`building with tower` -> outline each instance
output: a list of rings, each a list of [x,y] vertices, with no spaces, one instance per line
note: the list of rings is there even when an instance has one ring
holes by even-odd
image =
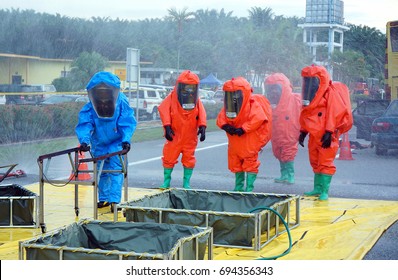
[[[303,29],[303,41],[308,45],[313,56],[313,62],[320,65],[324,65],[328,70],[331,76],[333,77],[333,71],[332,66],[329,62],[332,54],[335,50],[343,51],[343,46],[344,32],[350,29],[346,26],[344,26],[344,3],[340,0],[306,0],[306,10],[305,23],[297,25]]]

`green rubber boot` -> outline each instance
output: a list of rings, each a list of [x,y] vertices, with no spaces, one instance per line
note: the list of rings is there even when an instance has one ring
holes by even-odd
[[[191,189],[190,184],[190,180],[193,172],[193,168],[185,168],[184,166],[183,181],[183,188],[186,189]]]
[[[249,173],[248,171],[247,175],[246,186],[246,192],[252,192],[254,188],[254,181],[256,180],[257,174],[258,173]]]
[[[286,168],[286,163],[281,161],[280,162],[280,167],[281,177],[274,179],[274,182],[277,183],[283,183],[287,182],[288,176]]]
[[[240,192],[244,191],[245,174],[245,172],[236,172],[235,175],[235,186],[234,191],[238,191]]]
[[[163,184],[158,188],[162,189],[166,189],[170,188],[171,174],[173,170],[173,168],[164,168],[164,180]]]
[[[286,172],[287,176],[286,183],[290,184],[294,184],[295,183],[294,168],[294,161],[290,161],[285,163]]]
[[[319,196],[321,193],[322,187],[321,174],[319,173],[315,173],[314,178],[314,189],[312,191],[308,192],[304,192],[304,195],[309,196]]]
[[[323,201],[328,199],[328,193],[330,186],[330,184],[332,179],[332,175],[324,174],[320,174],[321,178],[322,186],[321,193],[319,197],[319,200]]]

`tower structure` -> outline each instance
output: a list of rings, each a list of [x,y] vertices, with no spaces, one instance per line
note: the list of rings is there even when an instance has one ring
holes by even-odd
[[[324,65],[328,70],[332,78],[333,76],[333,69],[330,63],[331,56],[334,50],[343,51],[343,46],[344,32],[350,29],[344,25],[344,3],[340,0],[306,0],[306,10],[305,23],[297,25],[303,29],[303,41],[308,45],[313,56],[313,62],[320,65]]]

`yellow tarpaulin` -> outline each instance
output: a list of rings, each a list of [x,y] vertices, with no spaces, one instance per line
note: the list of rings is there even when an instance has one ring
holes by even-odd
[[[398,202],[394,201],[362,200],[331,198],[327,201],[320,202],[312,198],[301,198],[300,203],[300,225],[290,231],[293,245],[290,252],[279,259],[288,260],[355,260],[362,259],[388,227],[398,219]],[[93,197],[92,186],[79,186],[79,203],[80,211],[79,218],[75,218],[74,205],[74,186],[58,187],[45,185],[45,221],[48,231],[70,224],[81,218],[92,218],[92,209]],[[264,257],[271,257],[283,253],[289,246],[288,234],[284,233],[272,241],[259,251],[214,247],[214,260],[251,260]],[[18,260],[18,241],[28,239],[41,234],[41,228],[0,228],[0,260]],[[129,200],[148,195],[158,193],[159,190],[149,189],[129,188]],[[113,216],[109,208],[99,209],[99,220],[112,220]],[[26,188],[38,194],[38,185],[26,186]],[[119,221],[125,221],[124,217],[119,212]]]
[[[343,199],[331,198],[327,201],[318,201],[313,198],[302,198],[300,202],[300,226],[290,231],[293,246],[292,247],[290,253],[280,258],[284,260],[358,260],[363,258],[376,242],[384,231],[398,219],[398,202],[392,201],[366,200]],[[259,251],[223,248],[218,247],[214,249],[214,259],[223,260],[246,260],[276,256],[284,252],[289,246],[289,242],[287,233],[280,236],[271,242]]]

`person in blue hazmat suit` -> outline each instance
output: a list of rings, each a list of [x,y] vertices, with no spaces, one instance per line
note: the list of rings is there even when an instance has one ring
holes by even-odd
[[[120,92],[120,81],[118,77],[111,73],[102,71],[93,75],[86,88],[88,93],[89,102],[83,106],[79,114],[78,123],[75,130],[78,139],[80,143],[80,151],[89,151],[91,146],[91,151],[94,157],[102,156],[111,153],[123,150],[130,151],[130,141],[135,131],[137,123],[134,117],[134,111],[129,105],[128,99],[124,94]],[[115,173],[103,172],[100,177],[98,187],[99,199],[98,208],[102,208],[108,206],[113,210],[113,203],[119,204],[121,200],[121,195],[124,178],[122,173]],[[114,156],[106,159],[103,166],[103,170],[122,170],[122,164],[118,156]]]

